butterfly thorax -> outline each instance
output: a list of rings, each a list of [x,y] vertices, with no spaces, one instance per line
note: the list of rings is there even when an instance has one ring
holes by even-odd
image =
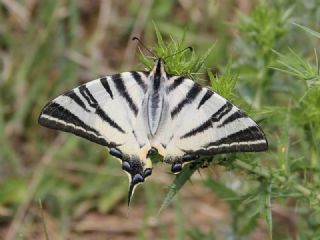
[[[166,73],[165,73],[162,59],[159,59],[152,70],[149,75],[150,84],[145,98],[144,105],[144,109],[146,113],[146,118],[150,136],[154,136],[159,128],[164,118],[165,112],[168,109],[167,106],[165,86],[165,83],[167,79]]]

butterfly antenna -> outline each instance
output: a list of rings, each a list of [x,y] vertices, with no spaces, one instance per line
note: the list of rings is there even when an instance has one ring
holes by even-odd
[[[162,59],[166,59],[170,57],[174,56],[183,52],[187,50],[190,50],[192,53],[193,49],[190,45],[189,47],[187,47],[183,49],[182,50],[167,56]]]
[[[153,53],[155,52],[153,52],[143,44],[143,42],[137,37],[133,37],[132,40],[137,40],[140,45],[141,46],[146,50],[152,55],[157,58],[157,56]]]

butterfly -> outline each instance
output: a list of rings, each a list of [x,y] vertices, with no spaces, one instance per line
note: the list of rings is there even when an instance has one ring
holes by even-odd
[[[171,171],[176,174],[180,172],[185,164],[193,161],[200,157],[233,152],[255,152],[267,150],[268,144],[264,133],[256,123],[242,111],[220,95],[210,89],[201,86],[187,77],[170,75],[165,70],[165,62],[163,58],[158,58],[150,71],[133,71],[102,77],[77,87],[55,98],[44,107],[39,117],[39,124],[49,128],[72,133],[108,148],[111,154],[122,162],[122,169],[129,175],[128,206],[136,186],[141,183],[152,174],[152,163],[149,156],[156,152],[163,156],[163,162],[171,165]]]

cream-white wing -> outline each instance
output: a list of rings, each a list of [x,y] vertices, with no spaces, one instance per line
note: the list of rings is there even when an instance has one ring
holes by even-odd
[[[168,163],[174,163],[172,170],[180,171],[183,163],[194,159],[201,155],[213,155],[221,153],[238,152],[250,152],[263,151],[267,149],[267,141],[263,132],[259,126],[250,118],[235,106],[218,94],[207,88],[202,87],[191,80],[183,77],[171,77],[168,81],[167,89],[170,112],[166,122],[162,127],[164,130],[159,135],[155,143],[160,149],[160,153],[164,156],[164,161]]]
[[[39,123],[46,127],[72,133],[99,144],[109,147],[111,154],[122,160],[122,166],[125,171],[129,173],[132,181],[138,183],[143,181],[146,176],[151,174],[151,162],[146,156],[150,146],[145,127],[143,125],[143,117],[141,107],[149,84],[148,77],[148,73],[142,72],[124,72],[124,73],[108,76],[89,82],[55,98],[46,105],[39,116]],[[133,190],[134,183],[131,188],[131,193]],[[149,169],[146,174],[145,169]]]
[[[125,72],[125,73],[108,76],[95,80],[91,81],[55,98],[44,107],[39,117],[39,123],[44,126],[55,129],[73,133],[89,140],[108,147],[119,146],[125,143],[128,137],[135,125],[140,107],[147,88],[147,79],[144,73],[134,72]]]

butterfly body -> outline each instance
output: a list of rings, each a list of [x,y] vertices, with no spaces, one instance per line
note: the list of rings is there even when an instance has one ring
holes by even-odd
[[[164,70],[162,61],[163,60],[159,59],[153,70],[151,72],[148,77],[150,79],[150,83],[148,89],[145,100],[146,104],[147,105],[142,107],[146,109],[146,117],[148,124],[147,124],[149,131],[149,136],[150,134],[149,140],[151,140],[156,134],[160,124],[164,122],[168,109],[168,101],[166,97],[166,91],[165,86],[168,79]]]
[[[183,165],[196,159],[201,155],[212,155],[231,152],[248,152],[263,151],[267,149],[267,141],[264,134],[258,125],[240,110],[221,96],[209,89],[201,86],[186,77],[168,75],[164,68],[164,62],[160,57],[150,72],[126,72],[100,78],[82,85],[50,101],[44,108],[39,118],[39,123],[47,127],[72,133],[110,148],[110,154],[121,160],[122,168],[130,178],[128,204],[136,186],[152,174],[152,164],[149,155],[156,151],[163,156],[163,162],[171,164],[172,173],[177,173],[182,170]]]

